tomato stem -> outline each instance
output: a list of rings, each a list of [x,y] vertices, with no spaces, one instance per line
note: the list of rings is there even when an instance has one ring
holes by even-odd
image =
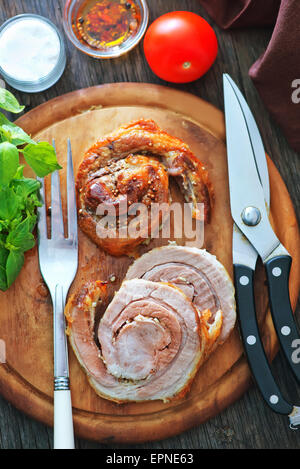
[[[182,67],[185,69],[189,69],[191,66],[191,62],[187,61],[183,63]]]

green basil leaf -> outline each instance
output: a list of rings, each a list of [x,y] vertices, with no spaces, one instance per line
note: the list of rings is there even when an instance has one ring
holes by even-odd
[[[7,286],[6,269],[6,264],[9,253],[9,251],[5,248],[1,246],[0,247],[0,290],[5,291],[7,290]]]
[[[13,113],[20,113],[24,108],[24,106],[21,106],[18,101],[14,96],[14,95],[4,88],[0,88],[0,108]]]
[[[30,137],[24,130],[8,120],[4,114],[0,112],[0,131],[3,135],[5,137],[6,141],[10,141],[12,143],[17,146],[20,145],[27,143],[36,143]]]
[[[56,170],[61,169],[61,166],[58,164],[55,150],[49,143],[45,142],[40,142],[36,144],[28,144],[25,148],[21,150],[24,156],[26,161],[31,167],[39,177],[44,177]]]
[[[10,220],[14,219],[18,211],[19,201],[19,200],[13,189],[9,187],[3,187],[1,188],[0,189],[0,219],[5,220]]]
[[[13,250],[9,253],[6,264],[7,287],[8,289],[16,279],[24,263],[24,255],[22,251]]]
[[[5,129],[2,128],[4,127],[0,127],[0,134],[1,142],[10,142],[11,144],[11,140],[12,141],[10,132],[5,130]]]
[[[35,239],[31,232],[32,226],[31,221],[31,217],[28,217],[21,223],[12,231],[8,235],[6,241],[6,246],[8,249],[12,249],[12,247],[17,248],[24,252],[32,248],[35,244]]]
[[[36,224],[37,220],[37,215],[30,215],[32,216],[28,216],[28,229],[31,233],[32,232]]]
[[[1,266],[0,267],[0,290],[5,291],[7,290],[7,282],[6,273],[6,269]]]
[[[4,124],[12,124],[5,115],[1,112],[0,113],[0,126],[2,126]]]
[[[35,192],[39,190],[40,186],[40,182],[34,179],[30,178],[25,178],[21,179],[15,179],[11,182],[18,195],[24,198],[28,197],[30,195]]]
[[[0,246],[0,266],[4,267],[5,268],[6,266],[7,258],[9,254],[9,251],[4,247]]]
[[[40,207],[43,205],[36,194],[32,194],[26,199],[25,206],[26,213],[30,214],[32,217],[35,212],[36,207]]]
[[[19,166],[19,152],[15,146],[8,142],[2,142],[0,145],[0,184],[8,185],[15,175]]]
[[[30,143],[34,144],[35,142],[31,139],[29,135],[24,132],[21,128],[16,126],[12,124],[8,125],[2,125],[1,128],[2,129],[6,132],[10,132],[11,143],[12,143],[17,146],[22,145],[26,143]]]
[[[21,179],[25,176],[23,176],[23,171],[25,166],[24,165],[20,165],[18,168],[14,177],[14,179]]]

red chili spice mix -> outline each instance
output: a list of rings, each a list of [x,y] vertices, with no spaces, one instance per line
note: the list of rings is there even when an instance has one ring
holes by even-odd
[[[78,10],[75,22],[73,24],[73,30],[77,37],[83,44],[87,44],[94,49],[107,49],[118,46],[125,42],[128,38],[135,35],[139,28],[141,21],[141,14],[140,9],[137,5],[134,0],[86,0]]]

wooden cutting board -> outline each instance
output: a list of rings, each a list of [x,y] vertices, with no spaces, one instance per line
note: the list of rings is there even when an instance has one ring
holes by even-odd
[[[156,85],[128,83],[92,87],[64,95],[43,104],[20,118],[17,123],[37,139],[51,141],[55,138],[59,162],[66,169],[67,136],[71,139],[75,169],[76,171],[86,149],[99,137],[134,119],[152,118],[166,131],[184,140],[206,165],[215,189],[216,201],[211,222],[205,229],[205,248],[218,257],[232,276],[232,257],[231,253],[232,223],[229,207],[228,181],[226,160],[225,135],[223,114],[208,103],[192,95]],[[169,404],[158,402],[119,405],[99,398],[90,387],[71,349],[70,351],[70,368],[75,430],[78,436],[109,443],[135,443],[169,437],[203,422],[218,413],[241,396],[250,384],[250,375],[236,327],[227,343],[219,347],[199,371],[190,392],[183,400]],[[6,363],[0,366],[0,393],[18,408],[35,418],[52,426],[53,398],[52,306],[48,292],[39,272],[37,251],[35,247],[26,254],[26,262],[18,279],[8,292],[0,294],[1,309],[0,318],[0,338],[6,342]],[[271,221],[279,238],[293,256],[290,286],[292,304],[295,308],[300,284],[300,268],[299,233],[295,215],[286,187],[272,162],[268,159],[271,190]],[[110,275],[116,276],[116,282],[110,284],[111,295],[118,288],[133,259],[127,257],[113,258],[96,247],[81,231],[79,237],[79,270],[70,292],[75,290],[85,281],[95,279],[107,280]],[[268,356],[272,359],[277,351],[277,342],[270,316],[263,268],[259,264],[256,279],[256,297],[259,320]],[[167,241],[155,240],[141,251],[146,251]],[[65,187],[65,169],[61,171],[61,181]],[[172,185],[175,198],[181,197]],[[63,189],[64,209],[66,197]]]

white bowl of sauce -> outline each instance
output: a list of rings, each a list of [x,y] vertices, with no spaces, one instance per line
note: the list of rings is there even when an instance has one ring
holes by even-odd
[[[149,17],[149,12],[146,0],[67,0],[65,5],[64,16],[64,26],[66,34],[75,47],[86,54],[96,58],[113,58],[118,57],[126,53],[137,45],[142,38],[147,28]]]
[[[0,30],[0,73],[6,82],[14,88],[26,92],[38,92],[47,89],[57,82],[61,76],[65,68],[66,62],[66,58],[64,42],[62,36],[54,24],[46,18],[33,14],[22,14],[11,18],[1,25]]]

